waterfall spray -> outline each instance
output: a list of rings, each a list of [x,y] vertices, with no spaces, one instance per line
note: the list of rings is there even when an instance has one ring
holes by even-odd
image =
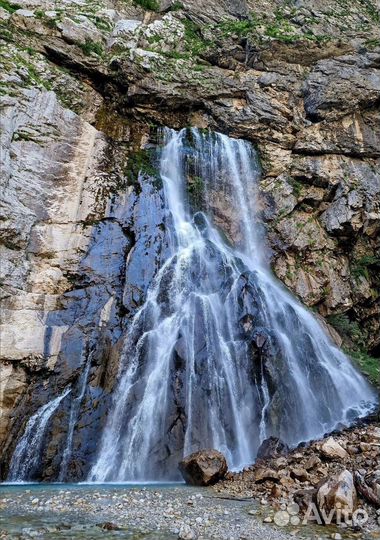
[[[185,454],[211,446],[225,453],[231,468],[240,468],[254,461],[258,447],[265,437],[275,434],[291,445],[321,436],[343,422],[348,424],[371,411],[376,401],[375,394],[347,357],[333,344],[313,315],[298,302],[272,274],[266,259],[265,239],[259,224],[256,202],[260,172],[255,152],[247,142],[196,130],[175,132],[167,129],[164,134],[160,165],[166,203],[168,236],[171,252],[152,282],[143,305],[130,322],[122,355],[118,386],[99,447],[98,456],[88,478],[95,481],[124,480],[154,480],[177,478],[177,462]],[[217,190],[222,177],[228,181],[233,211],[238,218],[238,240],[232,248],[213,225],[214,215],[207,204],[211,190]],[[201,186],[206,212],[193,212],[188,200],[186,185],[189,162]]]
[[[62,394],[41,407],[29,420],[27,424],[23,435],[19,441],[13,454],[10,466],[8,477],[9,481],[21,481],[29,480],[40,460],[40,452],[43,441],[49,422],[63,399],[70,393],[71,389],[67,388]]]

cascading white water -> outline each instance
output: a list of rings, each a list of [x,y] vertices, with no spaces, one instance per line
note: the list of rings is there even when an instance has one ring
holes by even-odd
[[[182,455],[207,447],[217,448],[225,454],[231,467],[238,468],[254,461],[258,447],[264,438],[275,434],[291,445],[321,436],[343,422],[347,423],[368,413],[377,401],[373,391],[343,353],[330,341],[317,321],[272,275],[266,259],[265,240],[257,222],[256,197],[259,169],[254,151],[248,143],[219,134],[202,133],[195,129],[179,131],[165,130],[160,166],[167,208],[167,224],[171,253],[155,277],[147,293],[146,301],[130,323],[123,352],[120,378],[98,452],[98,457],[88,477],[94,481],[170,479],[177,476],[177,463]],[[214,217],[208,202],[211,192],[225,187],[227,181],[234,216],[239,216],[238,242],[234,248],[228,246],[210,220]],[[200,212],[192,214],[186,193],[186,176],[189,166],[201,185],[207,216]]]
[[[89,353],[86,364],[79,381],[79,394],[72,400],[69,417],[68,430],[66,440],[66,445],[62,457],[58,479],[58,481],[63,482],[66,477],[70,458],[72,453],[72,449],[74,430],[77,422],[80,409],[87,387],[89,374],[91,366],[92,355]]]
[[[67,388],[64,393],[57,397],[40,408],[29,420],[27,424],[23,435],[19,441],[12,456],[8,476],[8,481],[13,481],[28,480],[30,475],[38,464],[40,459],[40,452],[44,437],[49,421],[61,402],[69,393],[71,389]]]

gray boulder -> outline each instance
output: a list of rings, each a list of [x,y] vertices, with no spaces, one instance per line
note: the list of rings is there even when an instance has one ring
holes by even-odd
[[[180,471],[187,484],[203,486],[213,485],[225,477],[228,469],[226,459],[222,453],[213,449],[209,449],[196,452],[184,458],[179,464]]]

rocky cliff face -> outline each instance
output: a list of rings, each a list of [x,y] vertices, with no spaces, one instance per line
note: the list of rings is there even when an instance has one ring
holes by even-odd
[[[81,478],[86,460],[93,450],[91,439],[104,421],[104,409],[117,372],[120,338],[125,320],[140,304],[165,247],[162,232],[163,214],[162,195],[151,158],[157,125],[207,127],[252,141],[259,150],[263,172],[261,184],[262,215],[268,230],[274,272],[291,290],[333,324],[373,378],[379,377],[377,360],[380,346],[379,253],[380,207],[380,5],[373,0],[297,1],[222,2],[133,0],[43,2],[2,0],[0,4],[1,64],[1,150],[3,191],[0,227],[3,317],[1,350],[0,443],[3,476],[7,475],[7,462],[30,415],[69,385],[79,404],[71,444],[74,457],[69,464],[69,478]],[[57,453],[64,451],[71,412],[65,397],[47,442],[43,466],[45,478],[57,478]],[[220,226],[232,242],[237,231],[229,209],[228,191],[213,196]]]

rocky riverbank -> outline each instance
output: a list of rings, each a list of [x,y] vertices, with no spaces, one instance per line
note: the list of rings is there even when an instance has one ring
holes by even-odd
[[[347,534],[354,532],[360,537],[367,538],[379,536],[380,516],[380,423],[355,427],[300,447],[289,453],[273,439],[263,450],[263,456],[252,466],[239,473],[228,473],[225,479],[217,484],[213,489],[219,494],[234,497],[254,498],[262,505],[265,523],[294,524],[294,533],[296,537],[300,529],[296,526],[311,522],[325,524],[340,522],[340,528]],[[351,519],[354,514],[358,519]]]
[[[327,540],[378,540],[380,536],[380,422],[373,422],[348,429],[288,452],[285,446],[273,440],[261,448],[261,458],[253,465],[238,473],[228,472],[222,480],[212,487],[192,487],[179,484],[141,486],[81,484],[1,485],[0,490],[0,538],[5,540],[39,538],[43,540],[61,539],[82,540],[102,538],[122,538],[132,540],[254,540],[288,540],[295,538]]]
[[[148,539],[161,540],[174,540],[179,538],[183,540],[246,540],[256,538],[264,540],[286,540],[292,537],[284,530],[274,530],[272,526],[262,523],[259,506],[251,499],[245,500],[232,500],[219,495],[210,488],[168,487],[130,488],[104,486],[75,488],[57,486],[34,488],[25,486],[16,488],[3,487],[0,496],[0,538],[5,540],[39,538],[44,540],[59,539],[69,539],[122,538],[136,540]]]

